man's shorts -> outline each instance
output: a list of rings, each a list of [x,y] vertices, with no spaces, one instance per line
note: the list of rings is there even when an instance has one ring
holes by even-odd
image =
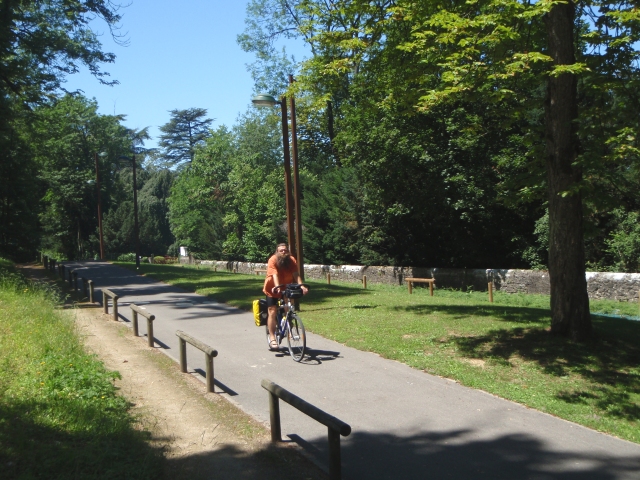
[[[266,302],[267,308],[273,306],[278,306],[279,298],[275,297],[266,296]]]

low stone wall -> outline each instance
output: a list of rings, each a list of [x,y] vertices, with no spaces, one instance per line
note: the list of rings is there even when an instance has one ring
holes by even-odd
[[[305,268],[305,278],[314,280],[325,279],[329,272],[332,280],[351,282],[361,282],[363,275],[367,275],[367,282],[394,285],[405,285],[404,278],[410,277],[427,278],[435,278],[436,288],[469,289],[481,291],[487,291],[488,282],[493,281],[496,290],[511,293],[550,294],[549,274],[545,271],[509,269],[454,269],[399,267],[382,266],[326,265],[307,264]],[[586,272],[589,297],[595,299],[607,299],[638,302],[640,287],[640,274],[636,273],[627,274],[617,273]],[[255,270],[266,269],[266,263],[229,262],[221,261],[194,261],[202,265],[222,271],[228,271],[247,274],[255,274]]]

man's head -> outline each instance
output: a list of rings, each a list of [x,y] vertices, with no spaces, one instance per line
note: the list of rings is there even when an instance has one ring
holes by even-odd
[[[276,250],[276,263],[279,268],[288,267],[291,263],[291,259],[289,249],[287,243],[282,243],[277,245]]]

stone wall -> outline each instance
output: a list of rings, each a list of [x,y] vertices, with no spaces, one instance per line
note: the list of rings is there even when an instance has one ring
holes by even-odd
[[[393,285],[404,285],[406,277],[435,278],[436,288],[468,289],[486,291],[488,282],[493,281],[496,290],[512,293],[550,294],[549,273],[545,271],[506,269],[456,269],[341,265],[305,265],[305,279],[316,280],[325,279],[328,272],[333,280],[351,282],[360,282],[365,274],[369,283],[379,283]],[[617,273],[586,272],[589,297],[596,299],[608,299],[638,302],[640,287],[640,274],[636,273],[627,274]],[[256,263],[213,261],[194,261],[202,265],[222,271],[234,271],[238,273],[255,274],[256,269],[266,269],[266,263]],[[188,259],[184,257],[183,263],[188,263]]]

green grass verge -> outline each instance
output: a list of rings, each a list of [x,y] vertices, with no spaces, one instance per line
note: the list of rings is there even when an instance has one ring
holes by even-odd
[[[139,430],[125,399],[118,396],[112,380],[119,374],[107,371],[95,357],[85,353],[71,317],[66,311],[53,309],[59,301],[54,291],[27,281],[12,270],[9,262],[0,259],[0,389],[0,477],[20,479],[44,478],[55,479],[109,479],[114,478],[149,479],[161,477],[164,464],[162,452],[148,445],[148,433]]]
[[[582,345],[550,334],[549,296],[495,293],[493,305],[489,303],[486,293],[439,290],[430,298],[427,288],[416,288],[411,296],[405,287],[370,284],[366,291],[359,284],[335,282],[329,284],[310,281],[311,292],[303,301],[302,317],[308,330],[355,348],[374,352],[432,374],[454,379],[460,383],[640,444],[640,322],[593,315],[594,339]],[[236,274],[186,267],[142,264],[140,272],[160,280],[241,308],[249,310],[253,299],[260,297],[264,277]],[[608,301],[591,301],[592,312],[614,313],[631,316],[638,316],[638,304]]]

